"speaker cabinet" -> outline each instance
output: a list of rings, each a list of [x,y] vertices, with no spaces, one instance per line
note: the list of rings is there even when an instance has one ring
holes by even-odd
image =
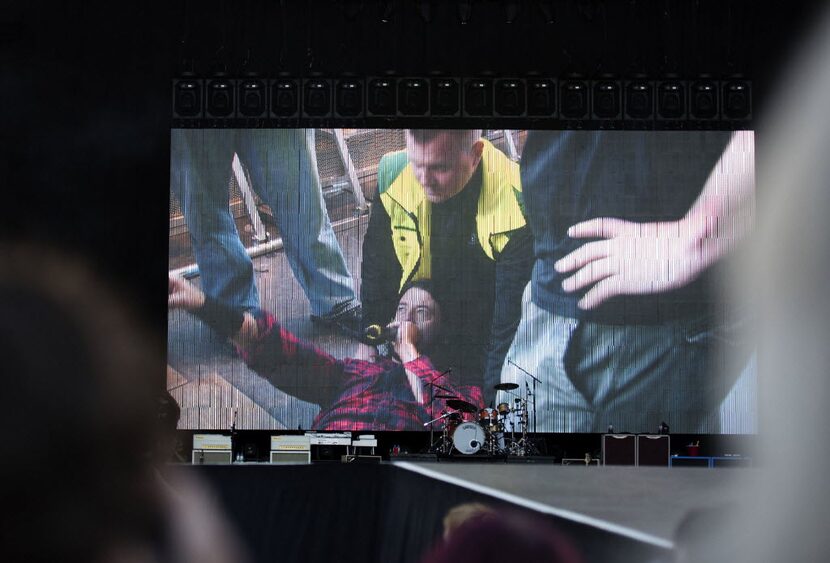
[[[617,435],[619,434],[604,434],[602,437],[602,453],[603,465],[612,465],[635,466],[637,461],[637,454],[636,449],[637,443],[635,435],[631,434]]]
[[[654,435],[642,434],[637,436],[637,465],[642,466],[661,466],[665,467],[669,465],[670,449],[670,437],[667,435]]]
[[[270,464],[309,464],[311,461],[311,456],[310,451],[306,450],[307,451],[270,451]]]
[[[232,450],[192,450],[192,464],[199,464],[210,465],[219,464],[228,464],[232,463]]]

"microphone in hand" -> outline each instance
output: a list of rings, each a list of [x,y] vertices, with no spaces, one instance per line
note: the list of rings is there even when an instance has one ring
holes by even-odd
[[[397,339],[398,325],[391,325],[383,326],[376,324],[367,326],[363,334],[365,341],[371,344],[379,344],[387,342],[393,342]]]

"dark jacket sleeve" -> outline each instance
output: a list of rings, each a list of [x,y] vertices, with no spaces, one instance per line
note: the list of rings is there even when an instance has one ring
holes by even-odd
[[[495,297],[493,317],[487,349],[487,358],[484,377],[484,396],[485,404],[489,404],[495,400],[494,385],[500,382],[501,370],[508,350],[515,335],[521,315],[521,303],[523,291],[531,276],[534,261],[533,250],[533,239],[530,229],[526,226],[513,234],[496,261]]]
[[[363,241],[361,272],[361,300],[363,307],[363,327],[373,324],[385,325],[390,321],[395,311],[402,270],[395,253],[392,238],[391,219],[382,203],[378,201],[372,205],[368,228]]]

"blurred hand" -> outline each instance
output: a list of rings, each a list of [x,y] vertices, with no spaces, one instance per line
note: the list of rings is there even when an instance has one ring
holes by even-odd
[[[706,216],[701,214],[670,222],[637,223],[614,218],[598,218],[576,224],[569,228],[568,235],[573,238],[601,238],[606,240],[588,242],[555,263],[555,269],[561,273],[575,272],[563,281],[562,288],[569,293],[590,287],[578,304],[581,309],[593,309],[608,299],[618,295],[654,294],[684,286],[696,278],[714,259],[712,244],[703,244],[708,231]]]
[[[205,297],[203,292],[195,286],[182,278],[169,275],[168,282],[168,308],[172,310],[177,309],[182,309],[189,312],[199,309],[204,303]]]
[[[418,327],[413,323],[408,321],[404,321],[400,323],[393,323],[388,326],[393,327],[397,326],[397,337],[395,343],[395,348],[396,352],[404,363],[416,359],[419,355],[417,348],[418,336]]]

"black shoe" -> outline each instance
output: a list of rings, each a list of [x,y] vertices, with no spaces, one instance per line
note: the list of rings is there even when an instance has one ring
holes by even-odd
[[[331,313],[321,316],[311,315],[311,322],[319,324],[334,329],[351,338],[360,340],[362,337],[362,307],[359,305],[348,306],[351,304],[347,303],[344,308],[343,306],[336,307]]]

